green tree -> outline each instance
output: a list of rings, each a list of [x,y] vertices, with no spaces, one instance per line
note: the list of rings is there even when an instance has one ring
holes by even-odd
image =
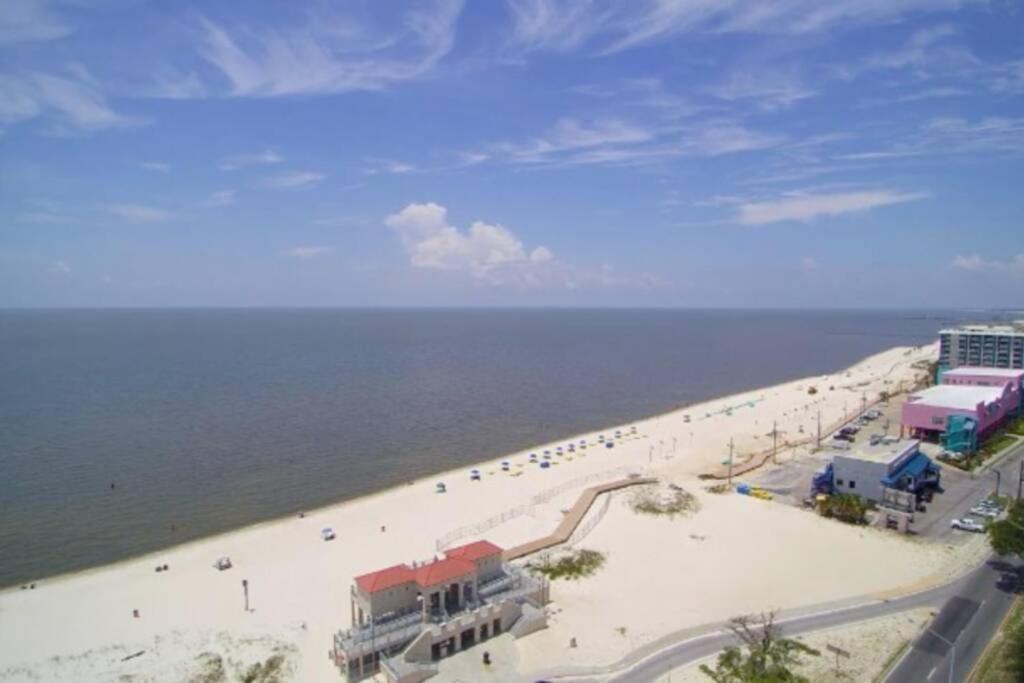
[[[1015,554],[1020,556],[1024,554],[1024,502],[1012,502],[1006,519],[993,522],[988,525],[988,531],[990,543],[993,549],[997,554],[1004,555]]]
[[[823,516],[829,518],[833,517],[844,522],[854,524],[865,524],[868,505],[861,497],[854,494],[833,494],[824,499],[819,506],[819,513]]]
[[[802,655],[818,656],[820,652],[799,641],[782,637],[774,621],[774,612],[757,619],[745,616],[733,618],[728,627],[741,645],[727,647],[719,656],[714,669],[702,664],[699,670],[717,683],[808,683],[808,679],[793,672],[794,668],[803,662]]]

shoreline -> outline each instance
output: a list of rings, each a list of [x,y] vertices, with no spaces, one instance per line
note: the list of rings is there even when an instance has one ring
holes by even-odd
[[[547,442],[530,446],[486,460],[473,461],[459,467],[442,470],[384,488],[331,502],[317,507],[300,510],[306,516],[314,516],[362,502],[368,502],[436,477],[450,477],[474,468],[481,469],[489,465],[498,466],[501,461],[521,457],[530,452],[556,448],[558,443],[574,442],[592,435],[628,429],[632,426],[659,421],[720,402],[728,402],[753,393],[764,393],[797,383],[811,381],[822,375],[808,375],[761,387],[755,387],[686,404],[627,422],[562,436]],[[50,585],[133,564],[175,551],[180,551],[218,539],[271,527],[298,518],[299,511],[290,514],[271,517],[251,523],[200,536],[154,550],[75,570],[47,575],[0,587],[0,595],[23,592],[22,586],[44,583]],[[843,368],[834,371],[824,376],[841,376],[876,357],[891,353],[898,349],[910,352],[922,349],[930,345],[909,346],[895,345],[865,357]],[[738,467],[758,456],[757,452],[743,454],[743,458],[735,462]],[[782,443],[781,450],[793,447],[793,444]]]
[[[935,346],[892,347],[827,375],[806,376],[678,407],[641,420],[614,425],[428,475],[338,503],[237,528],[104,565],[38,580],[36,590],[0,589],[0,677],[9,675],[13,683],[34,680],[192,680],[205,654],[251,665],[283,651],[296,680],[325,680],[338,674],[324,653],[334,633],[349,626],[350,587],[355,576],[397,563],[426,560],[437,553],[437,540],[469,526],[462,543],[483,537],[507,549],[551,533],[584,487],[581,481],[619,478],[623,470],[643,473],[692,490],[705,509],[693,519],[674,521],[636,516],[622,497],[615,497],[607,516],[587,536],[586,546],[609,553],[608,567],[594,579],[553,585],[554,615],[547,628],[516,645],[518,666],[526,671],[564,660],[612,660],[625,648],[675,630],[762,605],[792,607],[824,599],[830,588],[805,575],[812,565],[773,551],[777,544],[800,543],[836,549],[820,559],[832,572],[857,568],[848,589],[853,594],[890,590],[918,580],[944,562],[942,549],[918,547],[870,530],[852,529],[792,509],[739,496],[716,496],[705,492],[697,475],[717,466],[734,437],[739,458],[763,449],[772,424],[793,436],[810,428],[809,418],[819,412],[829,424],[851,406],[859,409],[862,394],[888,391],[921,375],[916,362],[934,356]],[[768,594],[744,583],[746,552],[762,558]],[[920,558],[894,573],[876,560],[896,552]],[[528,463],[530,452],[552,451],[548,469]],[[667,593],[689,607],[669,613],[658,608]],[[589,448],[558,454],[557,447],[586,438]],[[243,610],[241,580],[247,580],[255,608]],[[598,435],[612,436],[617,429],[624,433],[611,449],[598,442]],[[231,558],[233,569],[216,572],[212,562],[223,555]],[[338,539],[324,543],[319,534],[322,527],[332,527]],[[621,585],[643,586],[624,602]],[[579,635],[580,649],[565,651],[565,643]],[[504,511],[526,507],[528,513],[505,518]],[[652,558],[652,542],[659,562],[635,562],[629,558]],[[469,469],[481,469],[482,481],[470,481]],[[445,494],[435,492],[434,480],[447,483]],[[629,624],[628,637],[609,628]],[[495,526],[478,526],[495,516],[503,521]],[[808,394],[809,385],[835,388]],[[603,595],[608,604],[596,605],[593,595]],[[166,565],[170,572],[154,572],[154,565]],[[146,656],[121,660],[143,650]],[[679,574],[693,577],[680,585]]]

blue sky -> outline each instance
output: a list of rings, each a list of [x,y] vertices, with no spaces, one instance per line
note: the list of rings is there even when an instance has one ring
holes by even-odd
[[[630,2],[528,0],[392,2],[144,2],[140,0],[5,0],[0,17],[0,306],[325,305],[466,305],[838,307],[1020,306],[1024,277],[1024,7],[1010,0],[637,0]]]

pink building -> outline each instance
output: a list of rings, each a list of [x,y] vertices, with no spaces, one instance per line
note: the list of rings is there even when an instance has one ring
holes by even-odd
[[[973,367],[962,366],[942,373],[940,382],[945,385],[962,386],[1009,387],[1016,397],[1015,408],[1021,408],[1021,391],[1024,386],[1024,369]]]
[[[1017,414],[1021,405],[1020,381],[1010,378],[985,385],[984,381],[991,381],[991,377],[979,373],[973,374],[965,373],[948,379],[948,372],[943,384],[911,394],[902,409],[902,425],[911,435],[926,438],[935,438],[945,434],[950,416],[957,416],[973,420],[977,437],[979,441],[1011,416]],[[972,378],[980,383],[971,383]]]

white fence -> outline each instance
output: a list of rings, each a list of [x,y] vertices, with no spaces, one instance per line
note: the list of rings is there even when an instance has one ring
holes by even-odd
[[[608,511],[614,495],[610,492],[603,496],[604,499],[597,509],[590,511],[589,518],[579,525],[566,542],[570,546],[574,546],[585,538],[602,520]]]
[[[526,513],[531,507],[543,504],[548,502],[560,494],[596,481],[610,480],[615,477],[624,477],[638,469],[624,466],[586,475],[569,480],[545,490],[532,497],[528,504],[523,504],[506,510],[477,523],[462,526],[447,533],[438,538],[435,545],[437,551],[441,551],[464,538],[478,535]]]

